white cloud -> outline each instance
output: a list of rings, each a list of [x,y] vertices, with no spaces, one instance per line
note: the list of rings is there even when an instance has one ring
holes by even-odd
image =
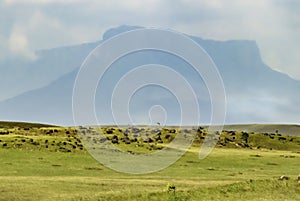
[[[8,40],[8,47],[11,53],[15,55],[23,57],[27,59],[34,60],[36,57],[34,53],[30,50],[27,38],[25,34],[20,30],[14,30],[11,34]]]

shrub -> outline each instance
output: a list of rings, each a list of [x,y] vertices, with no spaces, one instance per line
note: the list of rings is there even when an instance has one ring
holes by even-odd
[[[168,183],[166,187],[166,189],[168,193],[173,192],[175,195],[176,186],[172,183]]]
[[[248,142],[249,134],[245,132],[243,132],[242,134],[242,138],[247,144]]]
[[[117,139],[112,139],[111,143],[112,142],[114,144],[118,144],[119,143]]]

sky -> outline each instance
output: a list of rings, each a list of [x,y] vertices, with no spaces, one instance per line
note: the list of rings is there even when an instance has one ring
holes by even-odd
[[[242,39],[255,40],[260,50],[264,62],[272,68],[300,80],[300,58],[298,54],[300,47],[300,2],[296,0],[262,0],[258,1],[250,0],[128,0],[44,0],[1,0],[0,5],[0,63],[8,58],[15,57],[27,60],[33,60],[37,58],[35,51],[45,49],[100,40],[105,30],[120,25],[138,25],[148,27],[171,29],[192,35],[196,35],[206,39],[223,40]]]

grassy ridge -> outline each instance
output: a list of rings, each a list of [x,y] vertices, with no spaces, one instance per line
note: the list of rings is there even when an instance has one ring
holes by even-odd
[[[201,127],[197,128],[193,127],[178,128],[174,127],[122,127],[71,127],[27,127],[32,124],[26,124],[21,127],[16,126],[10,127],[0,128],[0,148],[10,149],[31,150],[42,150],[68,152],[84,151],[83,142],[93,145],[97,145],[108,140],[118,147],[130,153],[140,153],[140,154],[153,152],[162,149],[166,146],[178,135],[184,138],[191,136],[195,136],[193,146],[201,146],[207,135],[207,130]],[[236,148],[261,149],[289,150],[296,152],[300,151],[300,136],[285,136],[279,133],[250,133],[243,131],[224,131],[221,133],[216,133],[215,137],[218,141],[217,147]],[[105,134],[100,137],[99,133]]]
[[[294,136],[284,136],[280,132],[264,133],[256,133],[241,131],[225,131],[221,133],[217,146],[211,154],[203,160],[199,160],[198,156],[201,145],[207,134],[205,129],[186,127],[180,129],[176,127],[157,128],[145,127],[127,127],[117,128],[109,126],[100,128],[105,135],[104,139],[97,137],[97,127],[54,127],[36,126],[30,127],[31,124],[23,124],[19,127],[12,123],[5,127],[0,127],[0,200],[83,200],[89,201],[94,200],[157,200],[161,201],[170,200],[183,200],[187,201],[200,200],[299,200],[300,186],[296,180],[299,173],[300,145],[300,137]],[[120,173],[110,170],[93,159],[83,147],[82,140],[78,135],[79,130],[84,133],[85,140],[97,143],[102,140],[114,141],[114,145],[130,153],[148,153],[156,151],[170,143],[176,135],[182,135],[195,134],[195,139],[193,145],[184,156],[171,166],[158,172],[145,175],[131,175]],[[170,182],[176,186],[176,192],[167,193],[166,186]],[[277,179],[282,175],[286,175],[291,179],[282,181]]]
[[[24,128],[35,128],[50,127],[54,127],[54,125],[38,123],[19,122],[0,121],[0,128],[11,128],[15,127]]]
[[[284,135],[293,136],[300,136],[300,125],[293,124],[287,125],[289,124],[240,124],[238,125],[226,125],[224,126],[224,130],[238,131],[242,131],[260,133],[275,133],[277,130],[280,134]]]

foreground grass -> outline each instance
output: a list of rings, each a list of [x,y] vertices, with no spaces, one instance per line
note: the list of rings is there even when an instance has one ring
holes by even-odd
[[[281,200],[300,200],[300,186],[295,179],[300,172],[300,138],[296,136],[286,136],[281,134],[281,130],[271,133],[248,133],[244,131],[224,131],[221,135],[216,149],[204,160],[199,160],[198,155],[201,144],[206,134],[206,129],[190,128],[178,128],[174,127],[164,128],[141,127],[131,128],[124,127],[120,128],[106,127],[102,128],[105,136],[100,138],[97,134],[97,127],[80,128],[87,141],[97,143],[104,140],[109,140],[117,146],[130,154],[154,152],[168,145],[177,134],[184,135],[195,134],[196,138],[192,148],[179,160],[168,168],[155,173],[144,175],[131,175],[115,172],[103,166],[91,157],[85,149],[78,134],[78,128],[51,127],[47,125],[7,122],[0,122],[0,200],[14,200],[18,201],[29,200],[65,200],[69,201],[76,200],[162,200]],[[176,186],[176,192],[167,193],[166,185],[171,182]],[[278,180],[281,175],[287,175],[291,179],[282,181]]]
[[[220,148],[215,149],[211,155],[203,160],[198,160],[198,147],[193,147],[178,161],[168,168],[159,172],[145,175],[129,175],[115,172],[101,165],[85,152],[70,153],[52,152],[40,150],[28,150],[0,149],[0,200],[100,200],[299,200],[300,186],[295,179],[299,172],[299,153],[288,151],[236,149]],[[168,193],[164,190],[168,182],[174,183],[176,187],[176,194]],[[291,179],[287,181],[279,181],[278,177],[282,175],[288,175]]]

